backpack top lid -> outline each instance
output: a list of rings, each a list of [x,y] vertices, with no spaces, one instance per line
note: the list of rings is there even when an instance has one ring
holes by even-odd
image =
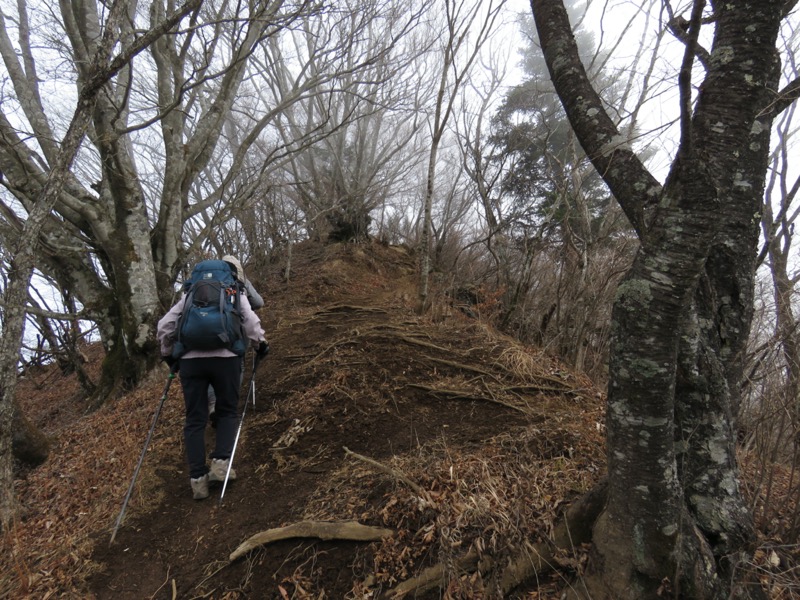
[[[189,279],[184,284],[184,291],[188,291],[196,284],[200,282],[218,282],[227,287],[235,287],[237,283],[232,266],[228,263],[224,261],[211,259],[202,261],[196,264]]]

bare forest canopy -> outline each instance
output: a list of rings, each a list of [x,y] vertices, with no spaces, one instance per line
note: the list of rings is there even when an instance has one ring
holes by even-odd
[[[18,399],[17,379],[44,367],[75,378],[81,388],[77,411],[109,410],[149,381],[159,360],[154,330],[194,261],[233,253],[255,274],[281,264],[282,285],[292,285],[297,251],[308,244],[403,247],[413,253],[413,315],[427,319],[448,305],[580,373],[607,392],[608,485],[585,490],[587,499],[601,492],[605,508],[591,519],[585,587],[594,598],[637,598],[669,593],[696,598],[727,596],[766,520],[776,538],[793,545],[800,527],[800,504],[773,504],[774,465],[800,467],[800,371],[793,234],[800,177],[796,160],[797,0],[599,2],[595,0],[361,1],[266,0],[234,5],[213,0],[167,3],[0,1],[0,313],[0,524],[7,533],[19,516],[14,457],[31,467],[46,460],[52,442]],[[458,395],[466,390],[415,383],[420,395]],[[103,356],[99,366],[86,354],[89,346]],[[762,481],[743,480],[747,464]],[[785,486],[797,490],[799,477],[792,474]]]

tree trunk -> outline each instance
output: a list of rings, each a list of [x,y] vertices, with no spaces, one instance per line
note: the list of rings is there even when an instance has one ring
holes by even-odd
[[[438,139],[434,138],[431,148],[426,181],[426,190],[423,208],[422,228],[420,240],[420,265],[418,295],[417,314],[422,315],[426,313],[430,307],[429,292],[429,274],[431,266],[431,245],[432,211],[436,156],[438,149]]]
[[[549,0],[531,1],[548,68],[577,136],[638,232],[642,243],[630,272],[620,286],[614,307],[607,412],[609,477],[608,502],[594,526],[591,558],[584,581],[591,598],[629,600],[667,595],[697,599],[724,597],[730,590],[725,557],[742,550],[751,533],[750,519],[740,494],[735,456],[735,416],[742,352],[750,327],[757,230],[771,120],[764,110],[775,95],[776,38],[786,3],[769,0],[754,6],[744,0],[715,4],[715,39],[704,81],[693,106],[690,92],[691,72],[704,2],[695,0],[684,62],[679,78],[682,96],[682,140],[663,191],[624,143],[582,70],[563,4]]]
[[[746,347],[754,308],[754,285],[760,224],[754,216],[760,215],[768,161],[773,114],[762,110],[750,134],[748,143],[741,149],[735,177],[748,185],[734,185],[723,199],[726,205],[737,210],[720,211],[721,228],[706,263],[703,276],[695,293],[690,316],[682,333],[676,387],[676,441],[678,452],[678,465],[686,502],[698,526],[710,543],[714,554],[727,577],[731,566],[727,563],[753,536],[752,520],[739,486],[739,472],[736,458],[737,422]],[[767,107],[778,84],[778,64],[765,65],[766,81],[759,104]]]
[[[7,530],[11,524],[16,513],[16,503],[13,490],[13,455],[12,428],[14,421],[14,399],[19,352],[22,342],[29,286],[34,266],[34,254],[39,231],[56,202],[72,162],[89,123],[89,116],[97,89],[93,94],[82,98],[68,131],[63,140],[58,162],[52,169],[38,201],[25,223],[18,247],[14,250],[6,297],[6,307],[3,335],[0,341],[0,529]]]
[[[81,65],[81,88],[75,112],[42,188],[29,212],[13,255],[6,295],[6,309],[3,335],[0,339],[0,526],[4,531],[11,525],[16,513],[13,484],[12,425],[14,418],[14,400],[19,350],[21,346],[29,286],[34,267],[35,257],[39,235],[56,203],[61,199],[62,191],[72,180],[70,168],[87,131],[99,95],[105,84],[137,53],[165,30],[172,27],[193,4],[187,3],[160,25],[166,29],[155,28],[140,38],[138,48],[128,49],[109,62],[111,51],[117,41],[119,26],[125,14],[125,2],[117,1],[110,6],[105,27],[91,45],[92,51]]]
[[[13,407],[13,421],[11,425],[13,457],[24,465],[34,467],[43,463],[48,457],[51,443],[44,433],[28,420],[15,401]]]
[[[688,566],[699,571],[686,573],[696,589],[688,597],[705,598],[711,583],[703,577],[709,565],[683,502],[674,453],[674,408],[675,376],[680,330],[718,222],[709,178],[698,159],[689,156],[665,193],[661,209],[625,280],[621,282],[612,315],[612,349],[607,419],[609,490],[608,506],[599,519],[594,531],[594,559],[589,575],[594,585],[589,589],[606,589],[609,598],[654,598],[665,580],[673,580]]]

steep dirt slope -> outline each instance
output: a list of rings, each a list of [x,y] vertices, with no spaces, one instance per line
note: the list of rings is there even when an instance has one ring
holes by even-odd
[[[432,317],[420,318],[412,312],[414,258],[403,248],[347,245],[323,246],[311,244],[295,248],[288,284],[282,264],[264,264],[251,271],[268,304],[260,313],[273,349],[255,375],[255,405],[248,406],[235,461],[238,477],[218,504],[219,489],[203,503],[191,500],[181,441],[181,395],[177,382],[171,390],[124,524],[111,547],[107,540],[163,386],[165,370],[139,391],[93,415],[61,414],[53,407],[31,404],[57,439],[53,459],[18,484],[28,513],[15,535],[9,567],[17,574],[4,580],[10,596],[44,597],[48,593],[105,598],[384,598],[405,581],[411,590],[407,597],[441,597],[440,584],[452,598],[497,598],[508,586],[506,565],[548,537],[559,506],[593,484],[603,467],[600,398],[587,382],[538,352],[515,343],[453,307],[440,294]],[[319,540],[313,525],[303,535],[259,546],[230,563],[229,555],[251,535],[306,521],[330,523],[353,521],[392,532],[380,541]],[[559,557],[556,571],[508,592],[514,598],[551,598],[580,565],[580,553]],[[432,586],[415,578],[431,572]]]

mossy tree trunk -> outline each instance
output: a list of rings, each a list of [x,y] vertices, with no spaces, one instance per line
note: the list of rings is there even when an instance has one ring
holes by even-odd
[[[700,599],[721,597],[729,592],[730,557],[743,550],[752,533],[750,518],[741,496],[735,453],[735,424],[742,354],[750,326],[758,224],[771,126],[777,94],[777,34],[788,4],[780,0],[713,2],[715,36],[710,54],[697,45],[705,2],[695,0],[679,80],[681,96],[681,143],[664,186],[659,185],[623,140],[583,71],[562,1],[532,0],[532,7],[550,74],[577,136],[640,236],[641,247],[614,303],[607,415],[609,470],[607,503],[594,526],[591,559],[585,581],[592,598],[639,599],[667,594]],[[700,55],[707,73],[694,102],[691,94],[692,67]]]
[[[29,213],[13,255],[6,297],[6,307],[2,338],[0,338],[0,530],[8,530],[16,514],[16,502],[13,489],[13,434],[17,365],[23,334],[28,293],[34,267],[38,236],[50,212],[57,201],[69,175],[69,171],[90,122],[91,113],[102,85],[111,75],[106,66],[109,54],[115,41],[113,26],[122,15],[122,3],[116,3],[109,14],[110,29],[99,43],[87,68],[93,77],[87,81],[81,93],[75,113],[62,142],[54,164],[33,208]]]

